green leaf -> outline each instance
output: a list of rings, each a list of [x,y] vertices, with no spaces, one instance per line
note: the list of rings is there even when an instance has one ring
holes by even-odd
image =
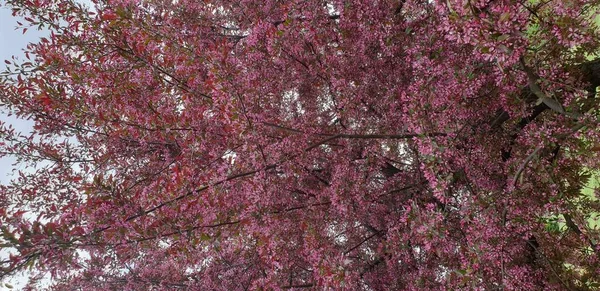
[[[206,234],[207,233],[203,233],[200,235],[200,239],[203,243],[205,241],[209,241],[211,239],[210,235]]]
[[[509,38],[510,36],[506,34],[503,34],[497,37],[497,41],[503,41]]]

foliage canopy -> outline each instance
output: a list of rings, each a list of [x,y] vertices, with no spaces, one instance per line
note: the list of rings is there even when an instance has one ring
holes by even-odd
[[[281,289],[416,290],[598,290],[600,274],[600,232],[587,224],[587,218],[600,210],[596,196],[580,194],[589,177],[588,169],[598,169],[600,140],[596,88],[600,83],[600,62],[592,60],[600,43],[600,34],[594,21],[600,0],[534,1],[516,0],[380,0],[242,1],[199,0],[94,1],[94,10],[68,0],[11,0],[6,3],[27,21],[20,28],[43,27],[52,34],[26,49],[26,60],[9,60],[0,81],[0,103],[14,114],[36,122],[31,136],[16,132],[8,125],[0,123],[0,156],[12,155],[33,168],[0,188],[0,223],[2,247],[12,255],[1,263],[1,278],[27,268],[54,275],[52,290],[277,290]]]

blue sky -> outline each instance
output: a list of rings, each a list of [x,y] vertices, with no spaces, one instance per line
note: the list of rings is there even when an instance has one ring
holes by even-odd
[[[19,30],[15,30],[17,18],[12,16],[12,12],[9,8],[4,6],[5,4],[4,0],[0,0],[0,71],[5,70],[3,60],[10,59],[14,56],[20,59],[24,58],[23,50],[29,42],[35,42],[46,33],[30,29],[25,35]],[[6,110],[0,106],[0,121],[12,124],[15,129],[20,132],[29,133],[32,128],[32,122],[24,120],[17,119],[13,116],[10,117],[5,114]],[[14,161],[14,158],[5,157],[0,159],[0,184],[7,184],[10,179]],[[5,282],[0,282],[0,291],[9,290],[4,283],[8,283],[14,286],[14,290],[19,290],[26,281],[25,276],[17,276]]]
[[[23,34],[21,30],[15,30],[17,18],[13,17],[10,9],[4,6],[5,2],[0,0],[0,71],[4,70],[4,64],[3,60],[10,59],[14,56],[20,59],[24,58],[23,50],[29,42],[35,42],[45,33],[32,29]],[[32,124],[31,122],[14,118],[14,116],[9,117],[5,114],[6,108],[0,108],[0,120],[4,122],[12,124],[15,129],[22,132],[27,133],[31,130]],[[14,159],[10,158],[2,158],[0,161],[0,183],[7,183]]]

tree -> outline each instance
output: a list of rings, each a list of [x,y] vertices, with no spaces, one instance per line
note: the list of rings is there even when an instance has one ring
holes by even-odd
[[[29,20],[20,28],[45,27],[52,35],[26,48],[27,61],[10,60],[0,83],[0,102],[14,114],[35,121],[35,132],[26,136],[3,124],[0,152],[35,167],[0,189],[2,245],[12,255],[2,263],[2,278],[27,268],[53,275],[52,290],[277,290],[281,289],[414,290],[599,290],[600,262],[599,231],[588,226],[585,218],[600,210],[597,200],[580,194],[591,170],[599,168],[598,102],[595,89],[600,83],[600,61],[593,60],[600,40],[595,20],[599,0],[542,1],[388,0],[372,1],[187,1],[94,1],[94,10],[69,0],[33,1],[7,1],[13,11]]]

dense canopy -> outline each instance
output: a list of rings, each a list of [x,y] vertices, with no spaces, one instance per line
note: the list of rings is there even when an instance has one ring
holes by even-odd
[[[91,8],[69,0],[10,0],[5,4],[26,20],[19,29],[45,28],[50,35],[25,49],[26,58],[9,60],[0,80],[0,103],[6,111],[36,122],[32,134],[19,133],[0,121],[0,156],[13,156],[31,168],[0,188],[0,241],[6,258],[1,263],[0,278],[7,278],[29,268],[34,274],[30,289],[45,272],[53,275],[49,288],[59,290],[598,290],[600,286],[600,232],[590,221],[600,209],[598,191],[591,195],[581,192],[600,161],[599,104],[595,91],[600,82],[600,61],[593,60],[600,44],[600,31],[596,23],[599,0],[235,0],[94,0]]]

